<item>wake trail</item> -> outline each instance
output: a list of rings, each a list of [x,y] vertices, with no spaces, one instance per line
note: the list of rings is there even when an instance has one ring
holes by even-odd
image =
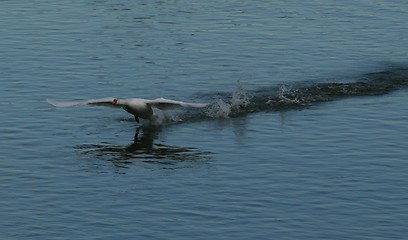
[[[212,103],[206,104],[188,103],[160,98],[153,100],[138,99],[138,101],[143,101],[153,105],[153,117],[148,124],[159,125],[176,122],[195,121],[218,118],[232,118],[258,112],[282,111],[286,111],[304,108],[313,105],[345,98],[353,97],[376,96],[387,94],[394,91],[408,87],[408,68],[394,68],[385,71],[370,73],[363,75],[358,79],[352,82],[302,82],[269,86],[265,86],[259,89],[248,92],[244,88],[242,84],[238,81],[234,91],[207,95],[201,95],[205,99],[213,99]],[[108,98],[68,102],[59,102],[47,99],[48,104],[58,107],[68,107],[90,105],[97,105],[119,107],[111,103],[115,99],[110,97]],[[175,106],[198,108],[194,110],[183,110],[183,113],[172,115],[165,114],[161,109],[171,108]]]
[[[401,68],[367,74],[363,75],[360,79],[354,82],[340,83],[306,83],[302,82],[289,85],[283,84],[275,86],[267,87],[251,92],[245,91],[242,85],[238,81],[235,91],[228,97],[221,97],[214,101],[206,110],[206,117],[219,118],[236,117],[251,113],[266,111],[287,111],[302,108],[321,103],[352,97],[377,96],[387,94],[394,91],[408,87],[408,68]],[[219,94],[224,96],[227,94]]]

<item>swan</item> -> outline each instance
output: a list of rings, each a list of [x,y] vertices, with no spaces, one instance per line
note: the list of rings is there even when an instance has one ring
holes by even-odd
[[[178,108],[182,107],[197,108],[204,108],[209,105],[205,103],[190,103],[179,101],[162,98],[153,99],[153,100],[139,98],[123,99],[114,98],[108,97],[110,98],[95,99],[83,101],[69,102],[59,102],[48,99],[47,100],[48,103],[56,107],[68,107],[89,105],[93,105],[108,106],[112,107],[123,108],[127,112],[133,115],[135,119],[138,124],[140,122],[139,118],[147,120],[154,120],[155,115],[154,114],[153,107],[162,110],[166,110]]]

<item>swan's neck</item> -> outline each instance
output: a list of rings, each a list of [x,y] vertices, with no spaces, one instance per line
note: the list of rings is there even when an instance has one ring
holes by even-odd
[[[121,104],[124,110],[138,117],[145,119],[150,119],[153,115],[153,111],[151,107],[143,101],[141,101],[143,100],[133,99],[129,101],[127,100],[122,101]]]

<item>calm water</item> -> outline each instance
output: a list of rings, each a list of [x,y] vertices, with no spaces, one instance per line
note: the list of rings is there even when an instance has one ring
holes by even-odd
[[[1,117],[0,124],[0,239],[405,239],[408,234],[408,73],[408,4],[401,1],[295,1],[76,1],[1,1],[0,26]],[[163,125],[141,127],[123,110],[100,107],[54,108],[45,100],[72,101],[111,96],[118,97],[167,98],[192,102],[212,102],[211,107],[203,111],[184,110],[167,113]]]

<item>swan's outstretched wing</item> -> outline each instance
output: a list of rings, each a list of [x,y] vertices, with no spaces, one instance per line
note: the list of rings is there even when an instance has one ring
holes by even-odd
[[[58,102],[53,100],[47,99],[47,102],[52,105],[56,107],[72,107],[76,106],[93,105],[103,106],[118,107],[122,107],[117,105],[112,104],[112,101],[115,99],[111,97],[107,97],[109,98],[95,99],[81,101],[63,102]]]
[[[155,107],[162,110],[166,110],[171,109],[183,107],[199,108],[203,108],[207,106],[209,104],[197,103],[188,103],[180,101],[171,100],[163,98],[156,98],[158,99],[150,100],[146,100],[145,102],[149,105],[153,107]]]

